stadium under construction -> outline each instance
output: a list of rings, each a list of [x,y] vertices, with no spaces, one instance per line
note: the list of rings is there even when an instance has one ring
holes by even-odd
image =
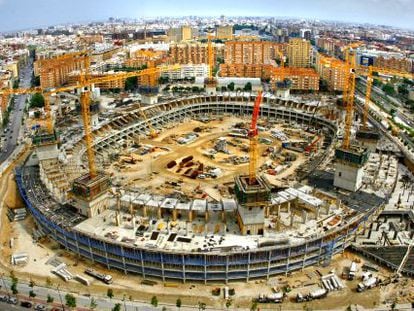
[[[305,101],[285,100],[266,93],[260,108],[255,105],[257,97],[250,94],[224,94],[196,96],[165,101],[147,106],[125,109],[94,128],[94,146],[98,167],[95,176],[84,175],[88,157],[82,141],[82,130],[73,135],[63,132],[59,148],[40,143],[21,167],[17,168],[15,174],[19,191],[36,222],[38,236],[49,236],[66,249],[108,269],[115,269],[149,278],[187,282],[214,282],[247,281],[257,278],[267,278],[312,266],[329,264],[334,255],[342,252],[357,239],[357,235],[371,225],[381,213],[391,194],[397,180],[397,158],[392,155],[370,153],[362,147],[335,153],[341,117],[332,119],[325,106]],[[244,129],[236,131],[235,124],[249,120],[256,109],[261,122],[259,141],[264,155],[260,155],[260,169],[255,171],[254,182],[248,179],[246,165],[215,161],[219,157],[196,141],[213,137],[226,157],[231,152],[222,147],[224,141],[230,146],[248,141],[251,133]],[[297,136],[306,137],[306,132],[315,134],[303,148],[293,151],[301,162],[294,170],[295,163],[271,169],[271,158],[265,158],[272,148],[263,149],[264,143],[282,140],[275,149],[289,148],[289,137],[280,140],[282,123],[286,133],[298,127]],[[170,144],[161,138],[149,137],[154,130],[160,136],[167,130],[181,136],[181,127],[195,121],[198,128],[214,124],[218,133],[193,131]],[[196,159],[185,154],[178,155],[183,145],[188,145],[189,150],[202,149],[203,155]],[[124,149],[129,149],[125,163],[114,168],[113,163]],[[135,159],[130,148],[138,150],[150,144],[150,151],[142,152],[141,159]],[[135,164],[139,178],[125,180]],[[234,168],[234,175],[225,175],[227,165]],[[193,186],[193,193],[183,191],[180,186]],[[277,172],[285,170],[284,179],[277,179]],[[203,186],[210,187],[212,191],[205,193],[200,190]],[[151,166],[151,172],[144,171],[143,166]],[[163,168],[156,166],[164,157]],[[154,156],[150,153],[155,150],[160,152]]]

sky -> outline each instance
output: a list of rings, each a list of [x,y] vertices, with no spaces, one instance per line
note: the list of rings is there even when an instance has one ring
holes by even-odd
[[[48,26],[64,23],[72,23],[105,20],[110,17],[133,18],[160,16],[186,16],[190,15],[207,16],[271,16],[280,17],[280,16],[368,23],[388,25],[414,29],[414,0],[278,0],[209,0],[205,1],[189,0],[42,0],[0,0],[0,32]]]

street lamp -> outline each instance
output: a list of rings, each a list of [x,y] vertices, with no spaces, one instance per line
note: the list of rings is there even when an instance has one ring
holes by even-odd
[[[1,278],[4,286],[6,290],[8,296],[10,297],[10,294],[7,286],[5,281],[3,277],[4,277],[4,273],[1,273]]]
[[[57,289],[59,296],[60,300],[63,311],[65,310],[65,309],[62,298],[60,290],[60,286],[58,283],[57,288]]]
[[[126,295],[124,294],[123,296],[124,310],[125,311],[127,310],[126,303],[126,297],[125,299]]]

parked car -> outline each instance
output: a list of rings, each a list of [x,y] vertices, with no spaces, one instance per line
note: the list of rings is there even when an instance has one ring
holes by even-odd
[[[44,311],[46,310],[46,306],[42,304],[36,304],[34,310],[39,311]]]
[[[22,301],[20,304],[20,306],[27,308],[32,308],[33,306],[33,304],[31,302],[27,301]]]
[[[7,299],[7,303],[16,305],[17,303],[18,302],[16,297],[8,297]]]

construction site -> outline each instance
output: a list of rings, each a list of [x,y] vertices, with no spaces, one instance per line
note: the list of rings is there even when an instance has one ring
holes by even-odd
[[[368,106],[362,112],[361,123],[355,122],[353,106],[355,78],[350,61],[340,65],[348,71],[349,89],[342,99],[347,105],[337,105],[338,96],[278,96],[271,92],[217,92],[216,81],[211,72],[213,56],[209,40],[210,75],[205,81],[205,93],[166,99],[158,95],[157,77],[162,72],[180,65],[153,65],[141,71],[97,76],[88,75],[89,57],[82,52],[53,59],[49,71],[74,60],[79,71],[78,83],[49,89],[18,89],[9,93],[22,94],[42,91],[45,96],[44,115],[40,123],[35,118],[26,126],[32,130],[31,151],[14,173],[19,194],[34,221],[28,229],[35,241],[52,240],[71,255],[93,265],[104,274],[137,275],[148,282],[199,283],[207,285],[228,284],[243,282],[274,284],[257,297],[259,303],[291,302],[300,303],[336,295],[335,291],[360,292],[414,275],[412,244],[414,223],[413,205],[401,208],[401,201],[409,202],[412,189],[407,186],[412,178],[410,171],[402,173],[401,154],[397,151],[381,152],[376,145],[392,144],[390,137],[381,134],[368,121]],[[140,99],[126,105],[115,105],[117,98],[101,96],[95,85],[124,80],[129,77],[141,78]],[[89,272],[75,271],[49,258],[42,263],[52,273],[69,282],[83,280],[82,272],[108,283],[109,278]],[[17,271],[33,267],[28,253],[20,243],[10,248],[11,261]],[[26,218],[25,209],[11,209],[7,213],[12,222]],[[339,256],[349,255],[349,249],[353,252],[351,260],[337,264]],[[274,81],[284,81],[287,70],[274,75]],[[407,193],[395,199],[398,187],[403,187]],[[287,278],[293,274],[301,281],[294,285]],[[355,132],[371,133],[375,134],[358,136]],[[386,267],[392,271],[385,272],[377,265]],[[406,302],[413,298],[407,292]],[[361,265],[361,257],[368,261]]]

